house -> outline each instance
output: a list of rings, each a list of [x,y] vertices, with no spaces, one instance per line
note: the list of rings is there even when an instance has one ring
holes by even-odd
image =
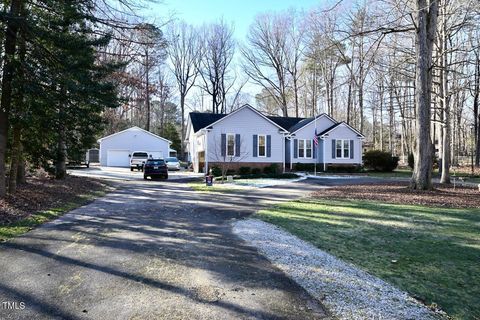
[[[168,140],[136,126],[130,128],[102,138],[98,140],[100,147],[99,151],[100,157],[100,166],[117,167],[130,167],[130,156],[133,151],[146,151],[151,157],[158,158],[168,157],[169,155],[171,142]]]
[[[229,168],[236,169],[240,167],[263,168],[272,164],[276,164],[284,170],[293,169],[295,164],[299,163],[310,164],[320,164],[325,171],[329,166],[362,165],[362,145],[363,135],[345,122],[338,122],[326,114],[322,114],[311,118],[276,117],[266,116],[251,106],[245,105],[239,109],[229,114],[217,114],[194,112],[189,114],[186,136],[187,149],[195,172],[205,172],[210,168],[221,165],[228,162]]]

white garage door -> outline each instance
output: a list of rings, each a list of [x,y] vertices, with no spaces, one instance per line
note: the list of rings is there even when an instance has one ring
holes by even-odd
[[[148,151],[149,157],[151,156],[152,158],[157,159],[161,159],[165,158],[163,156],[163,152],[161,151]]]
[[[107,166],[112,167],[129,167],[130,163],[129,155],[129,151],[127,150],[108,150],[107,153]]]

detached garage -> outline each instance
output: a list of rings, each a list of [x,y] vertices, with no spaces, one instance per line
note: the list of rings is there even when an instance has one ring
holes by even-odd
[[[155,158],[161,158],[168,157],[171,142],[168,140],[138,127],[133,127],[102,138],[98,140],[100,147],[100,162],[101,166],[116,167],[129,167],[130,161],[130,155],[135,151],[144,151]]]

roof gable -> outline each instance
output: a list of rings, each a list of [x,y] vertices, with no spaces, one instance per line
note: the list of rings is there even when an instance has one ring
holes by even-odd
[[[127,132],[136,131],[148,134],[156,138],[163,140],[169,143],[169,144],[173,143],[169,140],[143,129],[136,126],[134,126],[129,128],[110,135],[101,138],[97,140],[97,142],[101,142],[102,141],[113,137]]]
[[[324,136],[337,128],[341,126],[343,126],[347,128],[357,134],[359,137],[364,138],[364,135],[362,134],[358,131],[348,124],[346,122],[342,121],[342,122],[337,123],[330,127],[319,133],[318,136]]]
[[[199,131],[199,130],[213,125],[225,119],[233,116],[243,109],[248,109],[269,122],[280,129],[288,131],[283,127],[248,104],[245,105],[238,109],[228,114],[222,114],[200,113],[194,113],[193,118],[198,117],[195,125],[192,117],[192,113],[190,113],[190,118],[195,132]]]
[[[292,134],[298,131],[307,125],[311,123],[316,119],[317,121],[322,118],[324,117],[330,120],[335,124],[338,122],[336,121],[325,113],[322,113],[322,114],[315,116],[317,117],[312,117],[304,119],[296,124],[296,125],[290,128],[289,130]]]

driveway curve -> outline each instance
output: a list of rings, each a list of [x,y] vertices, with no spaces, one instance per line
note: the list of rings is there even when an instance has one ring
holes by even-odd
[[[9,242],[0,245],[0,319],[323,319],[329,317],[323,306],[271,264],[254,249],[246,244],[232,233],[230,223],[274,202],[294,199],[320,186],[303,182],[277,187],[242,191],[230,194],[195,193],[182,181],[151,182],[147,181],[116,181],[117,189],[110,194]]]

